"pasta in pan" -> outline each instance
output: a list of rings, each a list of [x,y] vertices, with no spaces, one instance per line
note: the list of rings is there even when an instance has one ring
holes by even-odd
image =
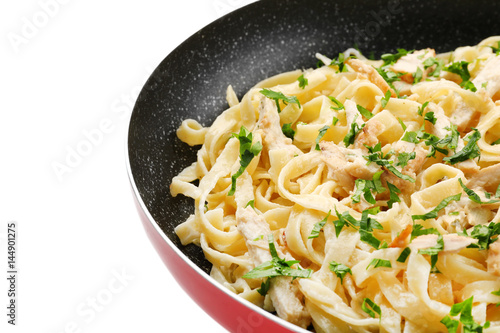
[[[170,188],[172,196],[182,194],[194,199],[194,213],[175,229],[183,244],[194,243],[201,246],[207,259],[213,264],[211,276],[234,293],[296,325],[320,332],[500,332],[500,210],[500,37],[491,37],[472,47],[461,47],[449,53],[437,54],[431,49],[408,51],[399,49],[397,53],[383,55],[381,60],[369,60],[352,48],[333,60],[318,54],[319,68],[283,73],[260,82],[239,101],[231,86],[227,91],[228,108],[207,129],[192,119],[184,121],[177,132],[179,138],[191,145],[201,145],[196,161],[173,179]]]

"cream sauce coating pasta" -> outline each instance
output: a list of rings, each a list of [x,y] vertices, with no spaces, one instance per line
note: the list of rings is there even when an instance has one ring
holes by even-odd
[[[500,211],[500,37],[491,37],[474,46],[465,47],[443,54],[427,49],[382,56],[382,60],[368,60],[356,51],[357,57],[332,59],[317,55],[325,65],[318,68],[284,73],[260,82],[239,101],[232,87],[227,90],[228,108],[206,129],[193,119],[185,120],[177,131],[178,138],[191,145],[201,145],[195,162],[173,178],[170,188],[172,196],[182,194],[195,200],[192,215],[175,229],[183,244],[194,243],[201,246],[207,259],[213,264],[211,276],[234,293],[296,325],[319,332],[447,332],[454,321],[460,331],[471,325],[454,312],[455,304],[473,304],[467,310],[476,326],[484,326],[484,332],[500,332]],[[269,268],[281,264],[272,277],[266,277],[263,266]]]

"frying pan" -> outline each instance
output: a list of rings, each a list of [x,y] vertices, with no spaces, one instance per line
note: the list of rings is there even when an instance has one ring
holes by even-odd
[[[463,45],[475,45],[483,39],[500,33],[500,1],[434,0],[416,1],[394,0],[360,0],[338,1],[316,0],[262,0],[226,15],[194,34],[164,59],[149,78],[138,98],[130,120],[128,135],[128,167],[130,183],[145,230],[163,260],[179,283],[205,311],[231,332],[306,332],[237,297],[209,277],[210,263],[206,261],[200,248],[194,245],[182,246],[173,229],[193,212],[193,201],[182,196],[170,197],[169,187],[172,177],[196,160],[196,151],[199,147],[189,147],[177,138],[175,132],[183,119],[193,118],[208,127],[226,107],[225,90],[230,83],[240,97],[257,82],[270,76],[293,69],[314,67],[316,63],[314,55],[318,52],[334,58],[346,48],[356,46],[365,54],[379,56],[384,53],[393,52],[398,48],[415,49],[430,47],[441,53]]]

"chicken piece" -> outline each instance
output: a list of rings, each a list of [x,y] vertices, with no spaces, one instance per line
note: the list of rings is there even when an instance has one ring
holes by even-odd
[[[367,77],[369,81],[370,81],[380,88],[384,94],[388,91],[390,91],[392,97],[398,97],[394,91],[384,79],[377,71],[376,69],[369,65],[358,59],[349,59],[344,62],[351,67],[354,71]]]
[[[473,243],[477,243],[478,240],[468,237],[455,234],[444,234],[443,237],[444,249],[440,252],[448,253],[457,252],[465,248]],[[422,235],[415,238],[413,240],[410,244],[411,251],[417,251],[422,249],[426,249],[435,246],[437,243],[438,235],[432,234]]]
[[[335,143],[327,141],[320,142],[320,147],[322,154],[322,158],[329,168],[328,177],[332,179],[336,182],[348,192],[352,191],[354,188],[355,179],[364,179],[371,180],[374,174],[380,170],[379,166],[375,164],[366,165],[366,162],[360,149],[350,149],[337,146]]]
[[[356,138],[354,145],[355,148],[359,148],[365,150],[366,149],[365,145],[372,147],[376,145],[379,141],[378,136],[385,130],[384,125],[375,119],[370,119],[372,120],[368,121]]]
[[[500,182],[500,163],[493,165],[482,169],[470,177],[466,185],[469,188],[474,189],[479,188],[485,190],[489,192],[495,192]]]
[[[493,97],[500,89],[500,57],[494,56],[487,61],[485,65],[482,69],[473,80],[472,82],[477,89],[480,89],[484,84],[486,85],[485,89],[487,97]]]
[[[415,159],[409,160],[407,165],[401,169],[401,173],[410,177],[416,180],[416,174],[419,173],[427,158],[427,151],[421,147],[409,142],[399,141],[394,145],[394,149],[397,154],[406,153],[410,153],[415,152]],[[385,172],[381,177],[383,181],[388,182],[394,185],[405,194],[412,194],[415,190],[415,183],[402,179],[395,175],[391,172]]]
[[[268,293],[274,307],[279,317],[301,327],[306,328],[311,324],[311,317],[303,303],[303,296],[298,288],[293,282],[291,277],[278,276],[271,279],[271,286]],[[253,260],[256,266],[272,259],[267,242],[267,237],[271,232],[269,225],[262,216],[257,214],[253,208],[248,207],[246,208],[239,208],[236,213],[237,225],[238,230],[244,237],[249,253]],[[286,259],[293,260],[291,256]],[[264,239],[260,239],[262,234]],[[279,245],[277,249],[279,252]]]
[[[425,80],[428,74],[432,69],[432,68],[425,69],[424,64],[423,64],[428,58],[435,57],[435,51],[432,49],[424,49],[406,55],[397,60],[395,64],[391,66],[391,70],[395,72],[406,73],[400,77],[402,81],[412,84],[414,80],[413,74],[417,72],[419,68],[422,72],[422,80]]]
[[[498,276],[500,276],[500,241],[497,240],[491,244],[490,244],[488,252],[487,263],[487,268],[488,272],[490,272]]]
[[[292,140],[283,134],[280,123],[280,119],[275,102],[268,98],[262,97],[259,108],[260,116],[258,126],[262,132],[263,142],[268,150],[279,149],[284,148],[290,150],[290,154],[303,154],[297,147],[292,144]]]

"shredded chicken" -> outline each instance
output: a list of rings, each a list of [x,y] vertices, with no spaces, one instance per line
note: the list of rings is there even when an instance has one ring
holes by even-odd
[[[394,146],[394,150],[397,154],[406,153],[410,153],[415,152],[415,158],[408,161],[408,164],[401,169],[401,173],[410,177],[416,180],[416,174],[419,173],[425,162],[427,158],[427,151],[421,147],[409,142],[402,141],[398,141]],[[412,194],[415,190],[415,184],[407,180],[402,179],[395,175],[391,172],[385,172],[382,176],[382,181],[389,182],[397,187],[401,190],[403,194]]]
[[[428,74],[432,69],[431,67],[425,69],[424,63],[428,58],[435,57],[435,51],[429,48],[422,50],[416,51],[406,55],[397,60],[395,64],[391,68],[392,71],[400,73],[405,73],[400,77],[402,81],[409,83],[414,83],[414,78],[413,74],[417,72],[419,68],[422,72],[422,80],[425,80]]]
[[[384,129],[384,125],[375,119],[370,119],[366,124],[360,132],[355,140],[354,147],[366,150],[365,145],[372,147],[376,145],[379,141],[378,136],[382,133]]]
[[[306,328],[311,324],[311,317],[303,303],[303,296],[297,286],[293,282],[291,277],[276,277],[271,280],[271,286],[268,293],[274,307],[279,317],[301,327]],[[244,238],[250,255],[254,261],[256,266],[272,259],[267,242],[267,237],[271,232],[268,224],[263,217],[257,214],[252,207],[238,209],[236,214],[237,224],[237,228]],[[277,250],[281,252],[278,246]],[[262,240],[260,236],[264,236]]]
[[[335,181],[348,192],[354,189],[355,178],[371,180],[374,174],[380,170],[379,166],[373,163],[367,165],[367,164],[360,149],[350,149],[337,146],[335,143],[327,141],[321,141],[320,146],[323,160],[327,165],[329,170],[328,177]]]
[[[477,239],[472,238],[455,234],[444,234],[443,237],[444,248],[441,252],[447,253],[457,252],[465,248],[473,243],[477,243]],[[414,238],[410,245],[411,251],[416,250],[426,249],[437,245],[438,235],[432,234],[427,235],[422,235]]]
[[[292,140],[283,134],[280,123],[280,119],[275,102],[272,100],[263,96],[261,99],[259,110],[260,116],[258,126],[262,133],[264,146],[266,146],[268,150],[279,149],[283,148],[289,150],[291,154],[303,154],[296,146],[292,144]]]
[[[390,90],[392,97],[397,97],[397,95],[393,89],[389,85],[377,71],[376,69],[368,65],[362,61],[358,59],[348,59],[345,63],[349,65],[354,71],[366,77],[366,78],[377,86],[385,93]]]
[[[490,272],[496,275],[500,276],[500,240],[499,242],[498,240],[490,244],[488,252],[487,265],[488,272]]]
[[[480,170],[471,177],[470,177],[468,182],[467,182],[466,186],[472,189],[479,188],[491,192],[495,192],[497,188],[500,183],[500,163],[484,168]]]

